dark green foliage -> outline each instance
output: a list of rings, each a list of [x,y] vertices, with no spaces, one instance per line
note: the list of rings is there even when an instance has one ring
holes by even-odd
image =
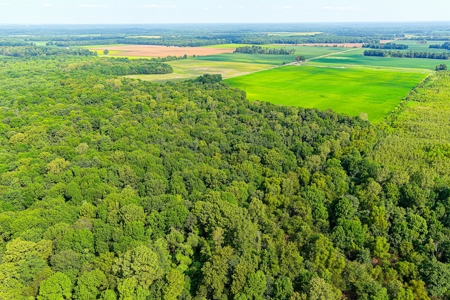
[[[234,53],[258,54],[262,54],[281,55],[292,55],[296,53],[295,49],[287,50],[289,49],[283,48],[271,48],[252,45],[253,46],[247,46],[239,47],[235,49]]]
[[[414,52],[410,51],[408,52],[396,51],[374,50],[365,50],[364,52],[364,56],[390,57],[405,58],[416,58],[439,59],[443,59],[445,60],[450,59],[450,53],[444,53],[446,52],[441,53],[425,52]]]
[[[32,46],[19,46],[13,45],[9,46],[0,44],[0,55],[6,56],[21,57],[53,56],[97,56],[97,52],[92,52],[86,49],[63,49],[42,47]]]
[[[375,128],[362,119],[339,115],[333,112],[280,106],[247,101],[244,92],[230,87],[217,75],[205,75],[196,80],[161,85],[129,79],[118,75],[157,69],[171,70],[153,61],[69,57],[0,60],[0,113],[0,299],[303,299],[423,299],[448,297],[449,191],[445,184],[427,185],[418,174],[404,179],[369,158],[378,136]]]
[[[450,50],[450,42],[445,42],[445,43],[441,45],[442,44],[430,45],[429,48],[441,49],[445,49]]]
[[[363,44],[362,46],[363,48],[380,49],[388,49],[405,50],[409,48],[409,46],[408,45],[392,43],[387,43],[383,44],[379,43],[371,43],[367,44]]]
[[[440,64],[436,66],[435,70],[438,71],[446,71],[448,68],[446,64]]]

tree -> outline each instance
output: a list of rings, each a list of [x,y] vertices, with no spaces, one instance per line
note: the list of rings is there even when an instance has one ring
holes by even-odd
[[[109,54],[109,50],[107,49],[106,49],[103,51],[104,55],[108,55]]]
[[[438,71],[446,71],[448,68],[446,64],[440,64],[436,66],[435,70]]]
[[[297,62],[302,62],[306,60],[306,57],[303,55],[297,55],[295,59],[296,59]]]
[[[91,299],[95,300],[100,296],[101,290],[105,288],[107,284],[107,280],[105,274],[97,269],[89,272],[85,272],[78,278],[77,285],[75,289],[75,299],[85,300]]]
[[[71,281],[65,274],[58,272],[42,282],[40,286],[39,293],[37,297],[38,300],[57,300],[70,299],[72,295],[72,285]]]
[[[337,300],[341,299],[342,295],[341,291],[340,291],[327,282],[322,278],[318,277],[314,277],[310,282],[309,297],[310,300]]]
[[[149,248],[145,246],[137,246],[135,249],[128,251],[117,258],[113,267],[113,270],[118,277],[124,279],[132,279],[136,280],[137,284],[147,290],[155,280],[162,278],[163,274],[163,271],[159,263],[159,259],[157,254]]]

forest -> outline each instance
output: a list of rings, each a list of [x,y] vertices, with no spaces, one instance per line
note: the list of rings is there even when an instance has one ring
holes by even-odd
[[[205,75],[197,79],[161,85],[116,76],[129,73],[171,71],[164,63],[135,60],[71,56],[55,56],[0,59],[0,133],[0,258],[0,299],[399,299],[447,299],[450,295],[450,213],[448,167],[426,177],[416,173],[404,174],[391,167],[398,160],[378,158],[372,151],[386,144],[381,132],[393,132],[389,125],[383,130],[358,117],[349,117],[332,112],[247,101],[245,92],[232,88],[218,76]],[[436,93],[449,95],[448,72],[440,72],[415,91],[421,101],[426,101]],[[445,145],[441,145],[424,158],[424,163],[447,158]]]
[[[141,59],[116,58],[72,45],[109,45],[117,43],[196,46],[251,43],[243,49],[265,50],[264,44],[331,43],[357,42],[378,45],[383,40],[415,34],[445,41],[445,35],[432,33],[446,28],[439,24],[425,26],[386,24],[339,26],[326,24],[282,25],[229,25],[203,30],[202,25],[159,25],[155,28],[117,28],[71,26],[1,27],[0,40],[0,299],[15,300],[98,300],[207,300],[450,300],[450,131],[447,119],[450,113],[450,74],[441,62],[404,99],[385,120],[371,124],[364,113],[354,117],[328,110],[309,109],[249,100],[250,95],[222,80],[222,74],[205,74],[195,79],[160,84],[126,77],[126,75],[169,74],[177,71],[170,61],[189,62],[198,59],[181,56]],[[436,58],[448,54],[374,49],[364,51],[380,57]],[[301,30],[323,32],[312,36],[270,36],[269,29],[279,32]],[[315,71],[348,70],[339,66],[320,65]],[[247,53],[227,53],[224,57],[243,56]],[[307,60],[303,53],[296,60]],[[280,52],[282,48],[266,48]],[[341,51],[362,51],[352,48]],[[324,48],[311,47],[315,52]]]
[[[61,56],[65,55],[76,56],[95,56],[98,54],[87,49],[76,49],[56,48],[52,48],[32,46],[0,46],[0,55],[6,56],[21,57],[44,56]]]

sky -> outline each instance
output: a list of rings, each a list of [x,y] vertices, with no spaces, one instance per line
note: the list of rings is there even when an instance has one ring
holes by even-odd
[[[34,0],[0,0],[0,24],[144,24],[167,23],[272,23],[323,22],[379,22],[396,21],[400,22],[419,21],[450,21],[450,0],[334,0],[184,0]]]

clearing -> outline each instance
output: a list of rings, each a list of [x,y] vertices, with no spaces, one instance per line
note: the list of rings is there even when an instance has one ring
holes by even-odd
[[[233,62],[219,62],[188,59],[184,60],[172,61],[168,63],[173,67],[174,72],[170,74],[135,75],[127,76],[127,77],[162,83],[169,81],[178,81],[197,78],[198,77],[205,74],[222,74],[223,78],[231,78],[273,68],[275,66],[268,64],[256,64]]]
[[[428,75],[419,70],[410,70],[378,69],[358,67],[339,68],[335,67],[293,66],[282,67],[226,80],[231,85],[246,91],[249,100],[257,100],[266,101],[276,104],[322,109],[332,109],[337,112],[355,116],[367,113],[370,120],[375,122],[383,120],[416,85]]]

